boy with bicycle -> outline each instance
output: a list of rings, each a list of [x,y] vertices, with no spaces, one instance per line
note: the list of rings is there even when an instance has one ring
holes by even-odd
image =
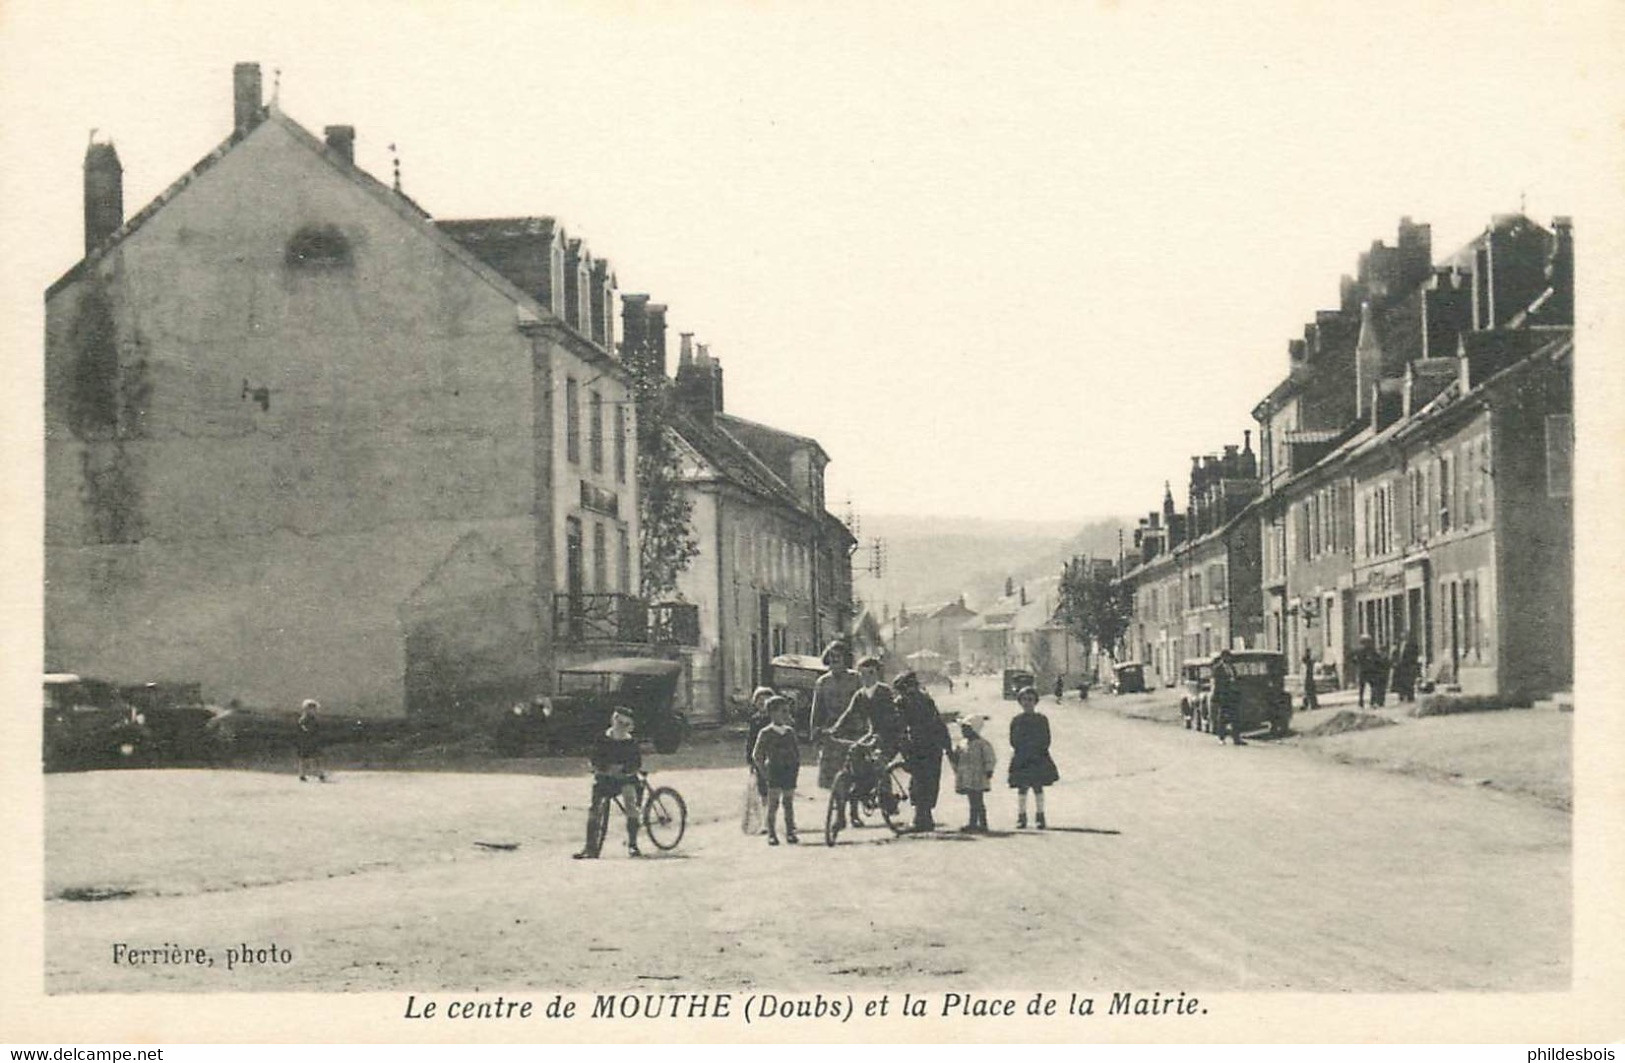
[[[573,855],[573,859],[597,859],[604,839],[597,828],[602,821],[607,834],[608,806],[615,796],[620,796],[625,810],[629,857],[642,856],[637,844],[639,828],[638,785],[642,764],[638,741],[632,734],[633,717],[630,710],[618,707],[612,711],[610,728],[596,740],[591,757],[594,779],[586,830],[586,843],[583,849]]]

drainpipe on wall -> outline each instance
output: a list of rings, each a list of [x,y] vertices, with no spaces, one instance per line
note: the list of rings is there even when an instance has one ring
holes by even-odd
[[[552,345],[549,338],[549,325],[539,321],[522,319],[518,328],[530,341],[532,362],[533,470],[532,527],[534,538],[534,593],[539,613],[535,651],[541,690],[553,694],[557,671],[553,628],[556,585],[556,538],[554,524],[554,441]]]
[[[714,495],[716,516],[715,531],[717,562],[716,614],[717,618],[717,660],[714,672],[716,683],[716,709],[719,721],[726,722],[726,691],[728,682],[727,615],[724,593],[726,585],[725,573],[726,565],[730,563],[723,536],[724,524],[723,512],[724,500],[723,491],[717,490]]]

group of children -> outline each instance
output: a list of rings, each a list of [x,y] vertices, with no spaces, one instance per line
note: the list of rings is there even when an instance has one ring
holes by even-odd
[[[779,846],[778,811],[783,810],[785,842],[798,843],[794,814],[794,795],[800,768],[800,749],[792,718],[792,702],[767,687],[760,687],[752,694],[754,713],[746,735],[745,753],[753,769],[756,791],[764,805],[768,845]],[[1017,694],[1021,711],[1011,720],[1009,738],[1012,751],[1007,783],[1018,792],[1017,830],[1028,827],[1028,793],[1033,794],[1036,828],[1047,829],[1044,789],[1060,779],[1050,752],[1051,736],[1047,718],[1036,710],[1040,695],[1030,686]],[[959,721],[962,744],[948,753],[954,769],[956,792],[966,797],[970,814],[963,833],[988,833],[986,794],[992,788],[998,757],[991,743],[981,734],[990,717],[975,714]]]

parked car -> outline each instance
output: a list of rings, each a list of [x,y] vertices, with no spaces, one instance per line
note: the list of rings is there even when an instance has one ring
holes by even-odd
[[[150,755],[157,760],[171,761],[199,759],[209,755],[211,745],[208,725],[221,711],[203,703],[200,684],[189,682],[149,682],[141,685],[119,687],[119,694],[126,703],[133,707],[144,722]]]
[[[1032,672],[1019,669],[1006,669],[1003,674],[1003,698],[1009,700],[1015,699],[1020,690],[1029,687],[1036,687],[1036,678]]]
[[[1258,650],[1238,650],[1230,652],[1236,675],[1238,723],[1243,734],[1267,726],[1273,736],[1288,734],[1292,714],[1293,696],[1286,688],[1286,660],[1282,653]],[[1211,696],[1212,669],[1219,656],[1185,662],[1186,668],[1195,668],[1196,679],[1187,678],[1185,697],[1191,699],[1197,710],[1194,720],[1195,729],[1216,734],[1219,723],[1219,711]],[[1191,694],[1193,681],[1206,683],[1206,691],[1198,698]]]
[[[809,655],[785,654],[772,658],[769,684],[780,694],[791,699],[793,703],[792,719],[797,730],[804,738],[809,736],[810,717],[814,684],[826,670],[821,658]]]
[[[1209,708],[1211,689],[1211,658],[1198,658],[1182,661],[1181,674],[1183,689],[1180,704],[1181,713],[1185,727],[1201,732],[1211,730]]]
[[[1113,665],[1112,692],[1117,694],[1144,693],[1147,689],[1145,679],[1144,665],[1136,661]]]
[[[499,745],[514,752],[540,746],[557,753],[585,753],[608,727],[611,711],[620,706],[632,710],[635,735],[651,743],[659,754],[675,753],[687,735],[688,719],[674,704],[682,664],[661,658],[606,658],[580,666],[560,670],[556,694],[535,699],[532,703],[515,706],[499,723],[496,737]]]
[[[148,754],[150,744],[143,716],[122,698],[114,684],[69,673],[45,674],[42,763],[47,771],[141,763]]]

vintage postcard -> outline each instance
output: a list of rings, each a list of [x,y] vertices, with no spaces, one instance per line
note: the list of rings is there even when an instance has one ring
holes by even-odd
[[[594,1041],[1617,1042],[1622,978],[1618,515],[1624,21],[1610,4],[968,4],[42,4],[0,8],[7,470],[4,1041],[31,1043]]]

